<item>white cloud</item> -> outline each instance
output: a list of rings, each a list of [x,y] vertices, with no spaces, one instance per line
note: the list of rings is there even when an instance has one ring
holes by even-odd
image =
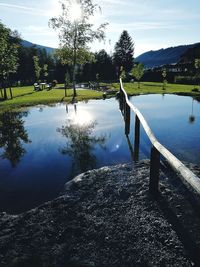
[[[55,31],[51,29],[48,27],[39,26],[29,25],[30,26],[26,26],[22,28],[21,29],[24,35],[28,35],[33,36],[37,35],[38,36],[53,36],[51,37],[55,36]]]
[[[152,30],[171,29],[176,29],[184,27],[181,25],[171,23],[157,22],[132,22],[130,23],[113,23],[109,24],[108,29],[107,31],[110,33],[118,33],[125,29],[129,31],[135,31],[146,30],[144,31]]]
[[[47,4],[45,8],[44,4],[46,4],[43,1],[43,6],[38,6],[32,7],[25,5],[8,4],[6,3],[0,2],[0,7],[1,7],[8,10],[12,12],[26,14],[28,15],[41,16],[49,17],[56,16],[60,13],[60,5],[58,1],[52,1]]]
[[[15,8],[24,10],[33,11],[34,11],[34,8],[32,8],[20,5],[10,4],[4,3],[0,3],[0,6],[8,8]]]

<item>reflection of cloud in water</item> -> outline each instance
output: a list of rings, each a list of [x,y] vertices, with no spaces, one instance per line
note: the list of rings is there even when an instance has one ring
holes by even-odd
[[[110,130],[110,132],[114,130],[113,129],[117,128],[115,129],[118,130],[119,126],[119,122],[117,123],[118,122],[114,123],[108,124],[103,124],[99,125],[96,127],[96,131],[105,131]]]

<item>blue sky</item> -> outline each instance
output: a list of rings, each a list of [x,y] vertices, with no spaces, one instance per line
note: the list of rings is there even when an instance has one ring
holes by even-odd
[[[152,50],[185,44],[200,42],[199,30],[200,20],[200,0],[95,0],[102,7],[102,14],[95,15],[94,23],[97,25],[102,22],[109,22],[106,32],[107,39],[105,43],[96,43],[91,46],[93,51],[97,51],[103,48],[112,53],[115,44],[123,30],[127,30],[131,36],[135,44],[135,56],[147,51]],[[48,27],[48,22],[51,17],[59,14],[59,5],[58,0],[0,0],[0,21],[12,29],[18,30],[23,38],[31,42],[52,47],[57,47],[59,42],[56,32]]]

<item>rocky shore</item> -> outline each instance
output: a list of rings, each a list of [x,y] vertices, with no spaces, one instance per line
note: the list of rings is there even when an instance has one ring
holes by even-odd
[[[71,266],[155,266],[200,266],[200,210],[199,200],[188,191],[177,176],[163,164],[161,173],[160,194],[156,197],[152,196],[148,191],[149,173],[149,161],[143,161],[134,165],[129,164],[121,165],[89,171],[76,177],[65,185],[65,189],[61,196],[39,207],[19,215],[9,215],[5,213],[0,213],[0,266]],[[191,166],[196,173],[200,174],[199,167]]]

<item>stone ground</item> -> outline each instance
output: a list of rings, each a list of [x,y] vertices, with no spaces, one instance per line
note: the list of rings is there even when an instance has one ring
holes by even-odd
[[[130,164],[107,167],[87,172],[78,176],[66,184],[65,191],[58,198],[39,207],[19,215],[9,215],[5,213],[0,213],[0,266],[31,266],[89,266],[189,266],[200,266],[200,205],[199,199],[188,191],[175,174],[162,163],[160,194],[155,198],[148,192],[149,170],[149,161],[142,161],[134,166]],[[199,167],[190,166],[199,176]]]

